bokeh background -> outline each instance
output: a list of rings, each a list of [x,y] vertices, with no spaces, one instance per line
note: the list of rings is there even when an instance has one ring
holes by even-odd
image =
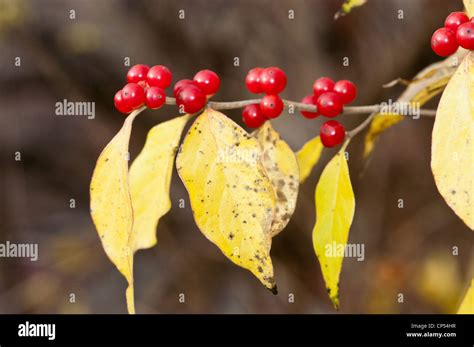
[[[123,116],[113,109],[113,95],[124,83],[126,56],[132,63],[163,64],[172,68],[174,80],[192,77],[197,70],[208,67],[221,75],[222,87],[215,100],[237,100],[251,97],[244,87],[245,74],[251,67],[276,65],[285,70],[290,80],[283,97],[297,101],[310,92],[313,80],[323,75],[354,80],[359,86],[358,106],[396,98],[404,88],[385,89],[380,86],[398,77],[411,78],[418,70],[439,59],[430,50],[429,39],[450,11],[462,9],[461,0],[372,0],[336,22],[333,18],[342,0],[155,0],[105,1],[0,0],[0,134],[1,172],[0,241],[39,243],[39,260],[0,258],[0,313],[126,313],[124,293],[126,282],[106,257],[89,215],[88,185],[98,154],[123,123]],[[345,258],[340,283],[341,311],[347,313],[455,313],[473,275],[473,235],[446,205],[437,191],[430,170],[430,141],[433,119],[406,120],[383,134],[367,167],[361,157],[363,133],[351,143],[349,163],[358,206],[348,242],[365,244],[365,261]],[[137,312],[147,313],[333,313],[312,244],[311,233],[314,222],[314,187],[324,165],[335,151],[325,150],[321,162],[302,186],[296,211],[288,227],[273,242],[272,253],[280,295],[273,296],[248,272],[232,264],[198,231],[189,208],[179,209],[179,199],[188,200],[186,192],[175,171],[171,191],[173,209],[160,221],[157,247],[136,253],[135,276]],[[321,120],[307,120],[297,115],[284,114],[273,125],[295,151],[318,132]],[[167,106],[157,111],[147,111],[135,121],[131,144],[132,157],[142,148],[148,128],[177,114],[175,107]],[[90,120],[82,116],[55,116],[54,104],[63,100],[96,102],[96,119]],[[356,126],[367,115],[351,115],[342,120],[347,129]],[[239,109],[226,114],[241,124]],[[14,57],[21,57],[21,67],[14,66]],[[233,57],[240,57],[240,67],[233,66]],[[178,302],[180,292],[186,295],[186,303]],[[180,9],[185,10],[185,20],[177,18]],[[13,160],[16,151],[21,152],[22,161]],[[398,199],[404,199],[404,209],[397,208]],[[459,256],[452,256],[453,246],[459,247]],[[294,10],[295,20],[288,19],[288,10]],[[343,57],[350,58],[350,66],[343,66]],[[288,294],[294,294],[295,303],[288,303]],[[399,293],[404,294],[404,303],[396,301]],[[70,199],[76,199],[76,208],[70,208]],[[70,294],[76,294],[76,303],[70,303]],[[437,99],[426,106],[436,108]],[[70,19],[70,10],[75,10],[75,19]]]

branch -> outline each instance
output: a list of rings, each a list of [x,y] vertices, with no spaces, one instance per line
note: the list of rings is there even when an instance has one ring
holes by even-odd
[[[246,100],[227,102],[218,102],[212,101],[208,102],[207,106],[216,110],[226,110],[242,108],[248,105],[260,103],[260,99],[249,99],[251,100]],[[383,104],[374,104],[376,105],[358,106],[351,106],[345,107],[342,113],[343,115],[352,114],[356,114],[379,113],[383,108]],[[283,100],[284,105],[288,108],[292,107],[299,111],[317,112],[317,106],[288,100]],[[420,109],[419,116],[434,117],[437,112],[434,110]],[[176,105],[176,98],[166,97],[166,105]],[[389,114],[407,115],[408,114],[390,112]]]

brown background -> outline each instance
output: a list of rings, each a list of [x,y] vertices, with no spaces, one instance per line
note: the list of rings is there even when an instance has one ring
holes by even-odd
[[[174,72],[174,80],[192,76],[198,69],[209,68],[221,75],[222,87],[215,100],[237,100],[251,97],[243,85],[246,72],[252,67],[277,65],[285,70],[290,80],[283,96],[294,101],[309,93],[314,79],[323,75],[354,80],[359,86],[358,106],[398,97],[403,88],[382,89],[381,85],[398,77],[409,78],[426,65],[439,59],[430,51],[429,38],[450,11],[462,9],[461,1],[441,0],[369,0],[368,4],[336,22],[332,18],[342,1],[227,0],[151,1],[12,1],[0,0],[0,130],[1,172],[0,241],[39,243],[39,261],[24,259],[0,259],[0,313],[44,312],[125,313],[125,281],[106,257],[90,219],[88,189],[92,171],[100,151],[120,127],[124,117],[113,109],[113,95],[124,83],[124,57],[130,57],[132,63],[165,64]],[[363,176],[362,135],[351,144],[349,163],[358,207],[348,242],[365,244],[366,261],[346,258],[341,276],[341,313],[420,313],[455,312],[473,274],[473,235],[442,200],[436,189],[429,167],[432,119],[408,120],[384,133]],[[175,174],[172,187],[173,210],[162,219],[158,232],[159,245],[135,255],[137,312],[236,313],[333,313],[311,243],[311,232],[314,221],[314,187],[321,170],[334,151],[325,151],[321,162],[301,189],[296,212],[287,229],[274,240],[272,252],[280,294],[273,297],[250,273],[231,264],[196,228],[190,210],[177,208],[181,197],[188,201],[185,190]],[[299,116],[285,114],[273,123],[294,150],[317,133],[322,120],[306,120]],[[148,128],[177,114],[175,107],[167,106],[157,111],[148,111],[136,120],[130,147],[134,156],[143,144]],[[96,102],[96,120],[79,116],[55,116],[54,103],[64,100]],[[363,121],[365,114],[342,119],[348,129]],[[226,113],[241,124],[240,110]],[[186,304],[178,303],[178,293],[186,294]],[[179,9],[185,9],[186,20],[178,20]],[[22,162],[14,161],[14,152],[22,152]],[[397,303],[397,293],[404,293],[405,303]],[[342,58],[350,57],[350,67],[343,67]],[[13,66],[16,56],[21,57],[22,67]],[[240,57],[241,67],[232,66],[235,56]],[[288,10],[295,10],[295,20],[288,20]],[[452,256],[452,246],[459,246],[459,256]],[[69,293],[76,294],[76,304],[69,303]],[[288,293],[295,294],[295,304],[288,303]],[[69,10],[76,10],[76,20],[69,19]],[[397,10],[404,10],[404,20],[397,19]],[[69,199],[76,199],[76,209],[69,208]],[[397,208],[398,199],[404,199],[405,209]],[[436,107],[436,100],[426,107]]]

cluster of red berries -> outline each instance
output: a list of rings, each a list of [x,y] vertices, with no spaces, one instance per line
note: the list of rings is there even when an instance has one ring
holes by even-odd
[[[160,65],[151,67],[141,64],[132,66],[127,74],[127,84],[115,94],[114,101],[115,107],[122,113],[127,114],[144,105],[151,109],[158,109],[166,102],[166,95],[164,90],[170,86],[172,79],[171,71],[167,67]],[[193,80],[184,79],[179,81],[175,84],[173,92],[178,106],[182,107],[185,113],[195,113],[204,108],[208,98],[215,94],[219,88],[220,84],[220,80],[215,72],[208,70],[202,70],[195,75]]]
[[[266,120],[278,117],[281,113],[284,107],[283,102],[278,94],[284,90],[287,80],[285,73],[280,69],[276,67],[262,68],[258,67],[249,71],[245,80],[247,89],[254,94],[265,93],[259,104],[253,104],[246,106],[243,110],[242,115],[244,123],[249,127],[256,128],[260,127]],[[313,94],[304,97],[301,102],[305,104],[315,105],[318,112],[300,111],[304,118],[313,119],[321,115],[331,118],[338,116],[343,110],[344,105],[351,103],[357,97],[357,88],[351,81],[343,80],[336,82],[327,77],[323,77],[316,80],[313,85]],[[322,142],[326,147],[333,147],[342,143],[345,137],[345,129],[339,122],[332,120],[323,124],[320,130],[320,134]]]
[[[130,68],[127,74],[127,84],[115,94],[114,100],[115,106],[120,112],[127,114],[144,105],[151,109],[158,109],[165,103],[166,99],[165,89],[170,86],[172,79],[172,73],[166,66],[158,65],[150,67],[141,63]],[[251,93],[260,94],[265,94],[258,104],[246,105],[242,113],[244,123],[249,127],[258,129],[266,120],[276,118],[282,113],[284,106],[283,101],[279,95],[285,88],[287,83],[286,74],[278,67],[261,68],[257,67],[249,71],[245,80],[247,88]],[[301,111],[302,116],[312,119],[321,115],[332,118],[342,113],[344,105],[351,103],[357,96],[357,87],[347,79],[336,82],[325,76],[316,80],[313,85],[313,94],[303,98],[302,103],[317,106],[317,112]],[[210,70],[200,70],[192,80],[184,79],[179,81],[174,85],[173,92],[177,105],[187,113],[196,113],[205,107],[207,100],[217,92],[220,86],[220,80],[217,74]],[[345,137],[345,129],[340,123],[334,120],[330,120],[322,125],[320,129],[321,142],[327,147],[333,147],[342,143]]]
[[[469,18],[464,12],[453,12],[445,19],[444,27],[435,31],[431,39],[431,46],[434,52],[439,56],[446,57],[456,52],[459,47],[460,46],[468,50],[474,50],[474,17],[469,20]]]
[[[220,79],[216,73],[210,70],[202,70],[195,74],[193,80],[187,79],[182,79],[175,84],[173,92],[177,105],[183,108],[184,112],[192,114],[201,110],[205,105],[208,99],[214,95],[218,90],[220,86]]]
[[[286,74],[279,67],[273,67],[263,68],[257,67],[249,71],[245,81],[247,89],[252,93],[256,94],[265,93],[259,104],[252,104],[245,107],[242,112],[243,121],[248,127],[255,128],[259,127],[268,119],[272,119],[276,118],[282,113],[284,106],[282,99],[277,95],[282,92],[286,86],[287,82]]]
[[[331,79],[327,77],[321,77],[313,82],[313,94],[303,98],[301,102],[305,104],[315,105],[317,108],[317,112],[301,111],[301,114],[306,118],[312,119],[322,115],[329,118],[335,117],[342,113],[344,105],[348,104],[354,101],[357,95],[357,89],[354,83],[348,80],[342,80],[335,82]]]
[[[344,105],[348,104],[354,101],[357,95],[357,89],[354,83],[348,80],[342,80],[335,82],[331,79],[327,77],[321,77],[313,82],[313,94],[303,98],[301,102],[305,104],[315,105],[317,108],[317,112],[301,111],[301,114],[306,118],[313,119],[321,115],[330,118],[334,118],[343,112]],[[345,136],[345,131],[344,126],[335,120],[331,120],[324,123],[320,129],[320,139],[325,147],[333,147],[343,143]]]
[[[167,67],[160,65],[153,66],[151,69],[148,65],[138,64],[130,68],[126,77],[128,83],[120,90],[115,94],[114,101],[115,107],[122,113],[127,114],[144,105],[152,109],[160,108],[164,104],[166,99],[166,95],[164,91],[171,83],[172,75],[170,71]]]

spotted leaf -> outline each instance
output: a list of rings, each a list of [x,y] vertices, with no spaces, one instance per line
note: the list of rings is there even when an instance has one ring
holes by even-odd
[[[177,167],[179,175],[188,192],[195,221],[202,233],[221,250],[223,254],[236,264],[251,271],[266,287],[275,292],[276,288],[270,252],[272,237],[271,229],[275,211],[275,194],[270,180],[260,160],[261,154],[258,142],[243,129],[223,114],[207,108],[195,121],[185,138],[177,157]]]
[[[259,143],[262,151],[262,157],[261,161],[267,172],[268,176],[271,180],[276,197],[276,202],[275,215],[272,224],[272,236],[277,235],[288,223],[295,209],[298,194],[299,182],[299,170],[297,161],[294,153],[285,141],[282,140],[279,135],[273,128],[269,120],[253,133],[253,135]]]

